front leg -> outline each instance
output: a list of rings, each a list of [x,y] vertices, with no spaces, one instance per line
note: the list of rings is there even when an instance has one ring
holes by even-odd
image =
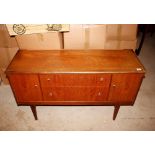
[[[120,106],[118,105],[117,105],[115,106],[114,107],[113,120],[115,120],[119,110]]]
[[[34,116],[35,120],[38,120],[36,108],[36,106],[30,106],[31,109]]]

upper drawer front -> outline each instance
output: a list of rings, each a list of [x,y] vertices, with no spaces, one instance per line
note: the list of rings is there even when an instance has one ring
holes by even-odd
[[[67,86],[105,86],[105,87],[109,86],[110,81],[111,77],[111,75],[109,74],[41,74],[40,77],[40,79],[42,87],[50,87]]]

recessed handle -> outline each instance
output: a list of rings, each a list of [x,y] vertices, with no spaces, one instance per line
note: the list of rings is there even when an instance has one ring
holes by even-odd
[[[96,95],[101,96],[101,92],[97,92],[99,93]]]
[[[100,81],[103,81],[105,79],[102,77],[101,76]]]
[[[48,78],[47,77],[47,81],[50,81],[52,79]]]
[[[49,96],[53,96],[53,93],[51,92],[50,91]]]

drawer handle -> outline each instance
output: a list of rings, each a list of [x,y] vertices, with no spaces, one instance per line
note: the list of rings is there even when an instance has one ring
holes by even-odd
[[[116,85],[114,84],[111,86],[116,87]]]
[[[33,86],[38,87],[38,85],[36,84]]]
[[[100,81],[103,81],[105,79],[102,77],[101,76]]]
[[[48,78],[47,81],[50,81],[52,79]]]
[[[101,92],[98,92],[98,96],[101,96]]]
[[[51,93],[50,91],[49,96],[53,96],[52,91]]]

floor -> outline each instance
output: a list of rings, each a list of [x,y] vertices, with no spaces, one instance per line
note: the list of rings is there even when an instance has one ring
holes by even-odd
[[[155,130],[155,34],[153,37],[147,36],[139,58],[144,65],[147,71],[146,77],[143,82],[138,95],[134,107],[121,107],[117,117],[115,121],[112,120],[113,111],[114,109],[113,107],[99,106],[83,106],[85,107],[77,106],[57,106],[37,107],[39,121],[35,121],[31,111],[29,107],[19,107],[17,106],[10,88],[9,85],[1,85],[0,88],[0,130],[52,130],[52,131],[56,130],[60,131],[65,130],[70,131],[74,130],[79,131],[92,131],[115,130],[129,130],[127,131],[136,130]]]

